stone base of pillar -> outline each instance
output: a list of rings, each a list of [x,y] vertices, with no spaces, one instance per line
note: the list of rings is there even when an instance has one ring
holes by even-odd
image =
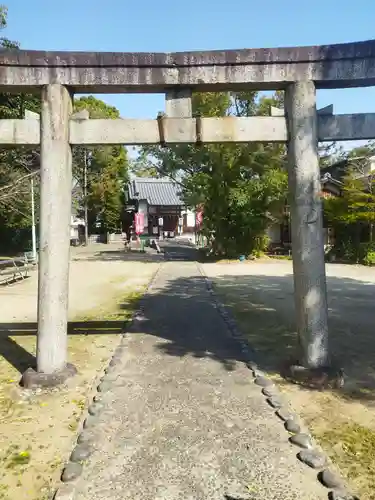
[[[20,384],[23,387],[27,389],[40,388],[49,388],[64,384],[68,378],[74,377],[77,373],[77,370],[74,365],[68,363],[64,369],[60,371],[49,374],[38,372],[33,369],[34,368],[29,368],[23,373]]]

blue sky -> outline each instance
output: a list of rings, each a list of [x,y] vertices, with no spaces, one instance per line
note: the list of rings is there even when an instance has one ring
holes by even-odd
[[[106,0],[65,0],[61,2],[54,0],[3,0],[9,10],[8,27],[4,35],[21,43],[22,48],[45,50],[122,51],[171,51],[242,48],[325,44],[364,40],[375,38],[375,0],[316,0],[312,1],[294,0],[267,0],[263,1],[245,0],[191,0],[187,2],[167,0]],[[375,112],[375,88],[318,91],[318,107],[333,103],[335,113]],[[154,118],[164,107],[164,97],[160,95],[106,95],[101,98],[119,109],[123,117]]]

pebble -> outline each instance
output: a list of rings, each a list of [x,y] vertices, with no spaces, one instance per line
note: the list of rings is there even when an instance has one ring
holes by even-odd
[[[108,381],[104,381],[100,383],[97,388],[98,392],[104,392],[108,391],[111,387],[111,383]]]
[[[276,409],[276,408],[280,408],[283,406],[283,402],[276,396],[268,398],[267,397],[267,401],[270,406]]]
[[[80,444],[92,443],[94,440],[94,436],[91,431],[83,430],[79,435],[77,439],[77,443]]]
[[[80,462],[88,459],[91,454],[91,447],[86,444],[81,444],[77,446],[76,446],[72,452],[70,458],[71,462]]]
[[[315,450],[301,450],[297,455],[298,459],[310,467],[316,469],[321,468],[325,466],[327,461],[325,455]]]
[[[284,426],[285,428],[288,432],[297,434],[300,433],[301,429],[300,425],[299,424],[296,420],[292,419],[288,419],[287,421],[286,419]]]
[[[75,489],[74,485],[65,483],[61,485],[55,493],[53,500],[72,500],[74,499]]]
[[[322,484],[328,488],[338,488],[343,486],[343,482],[341,478],[336,474],[328,469],[326,469],[319,474],[319,478]]]
[[[62,474],[61,479],[64,482],[68,482],[72,481],[81,475],[83,468],[81,464],[77,463],[70,462],[64,469]]]
[[[255,385],[256,384],[262,387],[268,387],[273,385],[273,382],[269,379],[263,376],[258,376],[260,377],[256,377],[255,381]]]
[[[270,386],[262,389],[262,393],[267,397],[279,396],[281,394],[276,386]]]
[[[83,426],[86,430],[86,428],[90,428],[94,426],[97,422],[97,418],[93,416],[89,415],[84,421]]]
[[[103,409],[103,405],[99,403],[94,403],[90,405],[88,409],[88,413],[93,416],[95,416],[99,414],[102,410]]]
[[[289,440],[291,443],[301,447],[302,448],[308,449],[312,448],[311,437],[307,434],[302,433],[298,433],[290,437]]]
[[[346,492],[337,490],[335,491],[331,491],[329,494],[329,499],[332,500],[359,500],[358,497],[352,495]]]
[[[107,374],[115,372],[117,369],[117,367],[115,366],[109,366],[105,368],[105,373]]]
[[[295,419],[295,417],[294,413],[290,410],[288,408],[284,407],[285,408],[281,408],[276,411],[276,414],[280,419],[285,421]]]

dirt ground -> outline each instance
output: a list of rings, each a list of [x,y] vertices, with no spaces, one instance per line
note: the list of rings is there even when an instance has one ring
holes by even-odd
[[[28,280],[0,288],[0,500],[43,500],[49,498],[58,479],[64,462],[68,459],[93,383],[102,371],[119,340],[119,336],[124,327],[124,321],[130,317],[138,299],[158,266],[158,258],[140,254],[126,254],[121,247],[96,245],[89,248],[72,249],[70,275],[69,320],[69,360],[77,367],[79,374],[61,388],[45,392],[23,390],[19,386],[20,375],[26,368],[35,364],[37,293],[37,272],[33,270]]]
[[[326,266],[328,286],[330,345],[336,359],[345,370],[345,387],[339,391],[328,390],[323,392],[287,383],[279,379],[283,389],[287,393],[293,407],[303,416],[313,433],[331,457],[342,469],[362,498],[375,500],[375,365],[374,361],[375,343],[375,268],[330,264]],[[241,328],[257,352],[259,365],[277,379],[281,362],[289,357],[296,347],[292,267],[291,261],[268,260],[244,263],[205,264],[204,268],[224,302],[237,319]]]

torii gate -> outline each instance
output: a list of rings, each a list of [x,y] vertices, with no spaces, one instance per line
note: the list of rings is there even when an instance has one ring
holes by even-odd
[[[67,327],[69,260],[69,229],[71,210],[72,162],[71,145],[122,144],[126,145],[263,141],[261,142],[288,142],[288,170],[292,228],[293,261],[297,327],[302,343],[306,365],[313,367],[325,365],[328,361],[328,338],[326,284],[321,211],[318,141],[375,138],[375,114],[334,115],[326,110],[321,115],[316,112],[316,88],[339,88],[375,85],[375,41],[369,41],[325,46],[172,53],[107,53],[4,50],[0,52],[0,92],[20,92],[41,91],[42,107],[40,122],[31,118],[16,120],[0,120],[0,145],[41,145],[41,193],[37,360],[37,372],[29,371],[24,380],[25,385],[47,385],[61,382],[74,371],[67,364]],[[192,118],[191,92],[250,90],[285,90],[285,116],[234,118]],[[83,113],[72,116],[72,97],[74,93],[166,93],[166,113],[155,120],[91,120]]]

